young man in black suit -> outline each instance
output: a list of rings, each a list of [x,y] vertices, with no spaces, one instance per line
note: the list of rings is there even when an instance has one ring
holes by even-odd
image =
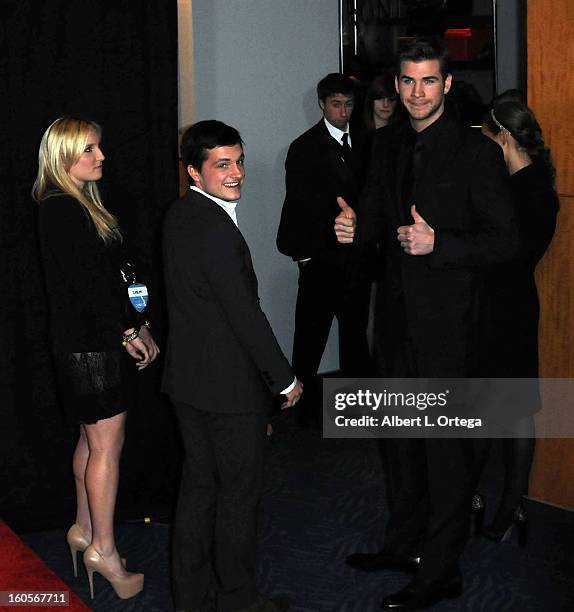
[[[176,608],[191,611],[216,610],[209,598],[210,580],[214,570],[218,581],[218,611],[275,612],[288,609],[289,603],[279,598],[268,600],[257,593],[255,585],[255,543],[258,501],[260,496],[266,427],[274,395],[285,394],[284,408],[294,405],[303,391],[278,344],[259,303],[257,283],[248,247],[238,227],[235,207],[240,197],[245,173],[242,141],[236,129],[217,121],[202,121],[189,128],[182,138],[181,154],[192,184],[188,194],[171,205],[165,220],[163,241],[169,329],[163,388],[173,403],[184,443],[185,458],[174,526],[173,549],[173,579]]]
[[[298,410],[306,410],[300,415],[306,419],[318,416],[320,393],[315,380],[334,316],[338,319],[340,366],[345,376],[368,376],[369,353],[366,334],[370,292],[370,278],[366,253],[353,245],[338,244],[332,231],[333,222],[339,211],[336,198],[341,195],[349,202],[355,202],[362,184],[364,150],[360,134],[350,130],[349,123],[354,104],[354,83],[348,76],[334,72],[321,80],[317,87],[318,102],[324,116],[319,122],[300,136],[290,145],[286,160],[286,193],[277,238],[277,245],[280,252],[293,258],[299,267],[299,284],[296,308],[293,350],[293,366],[297,375],[306,386],[305,398]]]
[[[500,151],[479,133],[458,124],[445,110],[445,97],[451,85],[446,48],[441,40],[420,38],[403,48],[398,56],[396,89],[410,116],[410,123],[379,132],[375,137],[369,176],[358,215],[340,199],[341,211],[334,228],[341,243],[379,241],[384,247],[383,277],[375,309],[375,337],[377,374],[384,377],[460,378],[479,375],[480,316],[484,298],[481,275],[486,266],[511,259],[519,250],[508,178]],[[471,439],[384,439],[383,443],[390,517],[386,528],[384,548],[377,554],[357,553],[346,560],[354,568],[369,571],[391,568],[415,572],[415,579],[402,590],[384,599],[382,609],[405,610],[421,609],[462,593],[462,578],[457,564],[468,536],[471,501],[474,484],[468,458]]]

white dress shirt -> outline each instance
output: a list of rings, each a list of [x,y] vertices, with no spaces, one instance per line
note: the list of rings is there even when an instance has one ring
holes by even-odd
[[[324,122],[331,136],[342,146],[342,138],[345,133],[348,135],[348,143],[352,148],[351,138],[349,130],[349,124],[347,123],[345,130],[341,130],[331,124],[324,118]]]

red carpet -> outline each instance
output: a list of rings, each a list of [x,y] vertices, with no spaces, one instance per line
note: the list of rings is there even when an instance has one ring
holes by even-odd
[[[6,593],[1,594],[4,600],[0,599],[0,611],[13,612],[28,610],[65,610],[69,612],[84,612],[90,610],[72,590],[51,570],[46,566],[44,562],[17,537],[1,519],[0,521],[0,592],[10,591],[15,592],[22,591],[31,592],[62,591],[67,593],[69,604],[65,606],[43,605],[30,605],[6,606]]]

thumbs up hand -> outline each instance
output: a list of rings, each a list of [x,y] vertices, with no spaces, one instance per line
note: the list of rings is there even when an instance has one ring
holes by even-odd
[[[422,216],[416,211],[416,206],[413,204],[411,207],[411,214],[416,224],[417,223],[426,223]]]
[[[404,226],[400,226],[397,231],[397,238],[406,254],[413,255],[425,255],[431,253],[434,248],[434,231],[417,211],[415,205],[411,205],[411,214],[415,224]]]
[[[349,244],[353,242],[356,225],[356,215],[354,211],[346,202],[343,197],[337,197],[337,202],[341,210],[340,214],[335,219],[334,229],[339,243],[345,244]]]

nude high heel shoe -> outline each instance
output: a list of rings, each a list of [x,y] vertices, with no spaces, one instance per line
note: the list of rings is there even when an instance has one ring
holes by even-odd
[[[84,552],[90,544],[90,540],[85,535],[77,524],[73,524],[69,529],[66,537],[72,558],[74,571],[74,577],[78,578],[77,565],[77,552]],[[122,566],[126,566],[126,558],[121,558]]]
[[[114,573],[109,567],[108,563],[102,555],[90,544],[84,552],[83,559],[88,575],[91,599],[94,599],[93,573],[97,572],[109,582],[119,598],[126,599],[133,597],[143,590],[144,583],[144,575],[140,573],[133,573],[125,571],[125,573],[121,574]]]
[[[72,558],[74,571],[74,577],[78,577],[77,566],[77,553],[85,551],[88,546],[89,546],[90,542],[77,524],[73,524],[68,530],[66,538]]]

